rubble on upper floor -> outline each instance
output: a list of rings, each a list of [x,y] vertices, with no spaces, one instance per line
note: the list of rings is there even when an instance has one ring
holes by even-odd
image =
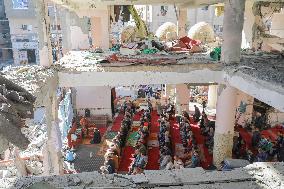
[[[0,153],[8,148],[8,144],[11,143],[18,147],[22,149],[26,148],[30,141],[21,133],[20,128],[24,126],[23,119],[32,118],[33,116],[33,112],[35,97],[26,90],[20,85],[0,75],[0,104],[1,102],[0,111]]]
[[[41,188],[45,187],[54,188],[73,188],[71,189],[80,188],[129,188],[185,188],[183,189],[192,188],[200,189],[205,188],[237,188],[255,189],[262,188],[280,189],[284,187],[284,163],[274,163],[260,162],[251,164],[243,168],[238,168],[231,171],[206,171],[201,168],[188,168],[173,170],[145,170],[145,174],[131,175],[114,174],[110,175],[103,175],[97,172],[90,172],[75,174],[59,176],[35,177],[25,177],[9,179],[0,179],[0,186],[13,189],[28,188]]]
[[[182,67],[182,65],[189,65],[194,67],[196,65],[203,65],[198,69],[213,67],[210,65],[216,65],[221,71],[224,66],[218,61],[213,61],[208,53],[183,53],[181,54],[160,52],[155,54],[123,55],[111,51],[97,52],[91,51],[71,51],[49,68],[38,66],[31,66],[9,67],[3,71],[5,77],[16,83],[24,88],[28,91],[34,94],[39,93],[50,77],[54,76],[56,72],[102,72],[116,70],[115,68],[122,67],[122,71],[146,71],[148,70],[143,70],[145,66],[156,67],[162,71],[164,66],[169,67]],[[255,52],[248,50],[242,51],[240,64],[227,65],[223,70],[230,74],[241,73],[247,74],[257,79],[273,83],[277,85],[284,86],[284,58],[282,54],[278,53]]]
[[[148,65],[152,66],[169,65],[178,64],[201,63],[214,63],[207,54],[196,53],[191,55],[189,54],[171,54],[163,53],[152,55],[154,54],[127,55],[116,54],[112,52],[97,53],[89,51],[70,51],[69,53],[57,62],[54,66],[57,70],[64,71],[76,72],[89,71],[103,72],[105,67],[121,67],[137,65]]]
[[[284,87],[284,58],[282,54],[276,53],[255,52],[249,51],[243,51],[241,59],[240,64],[237,64],[226,66],[225,70],[230,74],[233,75],[237,73],[243,73],[248,75],[256,79],[269,82],[276,85],[277,86]]]

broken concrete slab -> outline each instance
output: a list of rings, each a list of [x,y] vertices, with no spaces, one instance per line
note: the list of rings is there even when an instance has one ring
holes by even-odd
[[[176,179],[176,175],[175,172],[167,170],[161,170],[157,171],[153,170],[145,170],[144,173],[148,181],[148,184],[151,185],[156,185],[160,186],[165,185],[177,185],[181,183]]]
[[[263,163],[255,163],[242,168],[236,169],[232,171],[210,171],[206,172],[201,170],[201,168],[197,168],[162,171],[159,170],[145,171],[145,175],[135,175],[134,177],[130,175],[122,175],[118,174],[110,175],[102,175],[97,172],[81,173],[73,175],[54,176],[44,177],[25,177],[14,179],[0,179],[0,186],[4,186],[7,188],[16,189],[29,187],[37,183],[46,183],[57,188],[134,188],[157,188],[161,189],[166,188],[189,189],[224,189],[229,188],[240,189],[244,188],[249,189],[268,188],[279,189],[283,188],[284,162],[272,163],[265,162]],[[140,176],[146,178],[148,182],[139,183],[135,183],[133,178]],[[196,171],[196,175],[190,176]]]

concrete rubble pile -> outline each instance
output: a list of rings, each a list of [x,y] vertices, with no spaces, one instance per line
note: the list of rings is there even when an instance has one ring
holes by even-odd
[[[9,142],[18,147],[24,149],[29,145],[29,141],[21,132],[20,128],[26,125],[21,121],[24,119],[33,117],[33,110],[34,106],[33,104],[35,101],[35,97],[26,90],[20,86],[14,83],[8,79],[0,75],[0,97],[1,95],[0,102],[1,102],[0,109],[0,138],[1,138],[0,142],[1,152],[2,152],[8,148],[8,144]]]
[[[108,56],[111,54],[105,53],[93,53],[89,51],[69,51],[66,55],[53,65],[53,68],[58,71],[66,69],[67,70],[72,72],[73,71],[101,71],[103,70],[101,66],[100,67],[99,62],[103,60]]]
[[[45,85],[49,78],[53,76],[55,72],[53,69],[43,68],[45,67],[40,66],[32,65],[34,66],[29,66],[7,67],[1,72],[5,74],[4,77],[12,81],[21,86],[28,91],[33,94],[34,94],[40,91],[41,87]]]
[[[28,174],[31,175],[40,175],[43,173],[42,154],[43,147],[44,143],[47,139],[46,125],[44,124],[36,124],[31,120],[27,120],[26,123],[26,127],[21,128],[21,131],[30,142],[30,143],[27,148],[19,153],[21,159],[24,160],[25,168]],[[3,170],[1,170],[2,174],[1,177],[4,178],[12,178],[17,176],[18,175],[18,171],[13,160],[5,166]]]
[[[0,127],[1,139],[0,138],[1,146],[1,153],[10,147],[11,151],[14,147],[14,150],[9,152],[9,157],[4,160],[6,161],[1,161],[1,165],[5,167],[1,171],[3,177],[13,177],[19,174],[19,169],[17,165],[18,164],[23,167],[24,172],[33,175],[40,175],[43,169],[42,162],[42,149],[44,141],[46,141],[46,128],[44,124],[36,124],[29,118],[33,118],[34,114],[33,110],[37,99],[35,95],[42,92],[42,88],[47,86],[48,78],[54,76],[54,70],[45,68],[38,66],[24,66],[20,67],[9,67],[4,69],[0,78],[1,106],[0,113],[1,123]],[[18,147],[24,151],[17,151]]]
[[[26,161],[26,165],[29,173],[33,175],[39,175],[43,172],[42,157],[42,152],[44,144],[47,140],[47,130],[46,124],[36,124],[31,121],[30,120],[27,124],[28,128],[23,128],[22,131],[28,138],[31,142],[26,150],[25,150],[20,153],[21,157],[29,157],[28,161],[27,159]]]

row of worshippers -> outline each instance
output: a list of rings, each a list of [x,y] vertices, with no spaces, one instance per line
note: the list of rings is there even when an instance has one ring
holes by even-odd
[[[170,127],[169,120],[167,119],[169,116],[162,114],[160,116],[160,130],[159,134],[160,156],[160,169],[167,169],[165,170],[174,169],[178,169],[186,167],[187,168],[191,167],[192,168],[199,166],[200,166],[200,160],[199,155],[198,148],[196,144],[195,139],[192,132],[191,132],[189,120],[189,114],[185,111],[183,111],[181,117],[178,117],[177,121],[178,121],[180,127],[180,133],[186,156],[181,159],[180,157],[176,156],[174,156],[174,161],[172,158],[173,154],[172,153],[171,146],[170,131]]]
[[[117,172],[119,164],[119,160],[121,156],[122,148],[125,146],[127,137],[129,132],[130,132],[132,123],[133,116],[133,112],[130,103],[124,110],[124,118],[121,123],[120,131],[117,134],[112,140],[108,146],[107,152],[106,153],[104,157],[105,159],[104,165],[100,168],[103,174],[112,174]]]
[[[135,152],[133,155],[133,160],[130,165],[128,174],[138,174],[143,173],[148,161],[147,150],[147,143],[149,135],[149,130],[151,126],[151,117],[152,105],[150,101],[148,101],[148,109],[144,111],[140,119],[140,123],[138,131],[138,136],[137,141],[134,148],[135,148]]]
[[[241,135],[234,137],[233,150],[233,154],[235,158],[238,158],[245,159],[252,163],[256,162],[277,161],[282,162],[284,161],[284,137],[283,132],[278,132],[278,136],[276,140],[274,141],[270,138],[266,138],[262,136],[260,132],[258,127],[253,127],[253,134],[251,143],[253,150],[249,149],[245,142],[242,138]]]
[[[160,169],[169,169],[168,167],[172,165],[170,163],[172,160],[172,151],[171,144],[170,129],[170,125],[169,120],[171,112],[170,111],[170,106],[164,106],[161,111],[159,117],[160,115],[159,121],[158,119],[159,124],[158,143],[159,141],[160,158],[159,163],[160,161]]]
[[[200,166],[200,161],[199,150],[197,144],[196,139],[192,131],[190,123],[190,117],[188,112],[184,110],[182,113],[181,117],[178,119],[180,135],[181,136],[182,144],[184,148],[184,152],[185,156],[183,158],[183,163],[182,165],[181,162],[179,167],[194,168]],[[193,116],[193,120],[197,122],[200,118],[200,113],[199,109],[195,105],[195,112]],[[180,162],[181,158],[175,157],[176,162]],[[175,167],[175,163],[174,161],[174,165]]]
[[[168,170],[173,168],[172,157],[172,149],[170,131],[170,124],[169,120],[171,116],[169,115],[172,113],[170,103],[169,104],[163,107],[162,108],[160,115],[159,122],[159,132],[158,137],[160,153],[160,159],[159,161],[160,165],[160,169],[164,169]]]
[[[214,139],[215,127],[215,122],[209,120],[207,115],[203,110],[202,115],[199,124],[201,133],[205,138],[205,142],[204,140],[205,145],[208,149],[209,154],[213,154]]]

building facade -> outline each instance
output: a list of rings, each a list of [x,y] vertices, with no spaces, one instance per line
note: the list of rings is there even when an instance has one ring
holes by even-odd
[[[13,57],[11,39],[9,26],[9,22],[7,18],[6,17],[5,11],[4,0],[0,0],[0,60],[1,66],[5,64],[9,64],[13,63]]]
[[[39,63],[38,36],[38,30],[39,30],[37,21],[36,16],[35,8],[32,0],[5,0],[6,14],[9,21],[11,37],[13,52],[14,63],[17,65],[24,64],[37,64]]]

